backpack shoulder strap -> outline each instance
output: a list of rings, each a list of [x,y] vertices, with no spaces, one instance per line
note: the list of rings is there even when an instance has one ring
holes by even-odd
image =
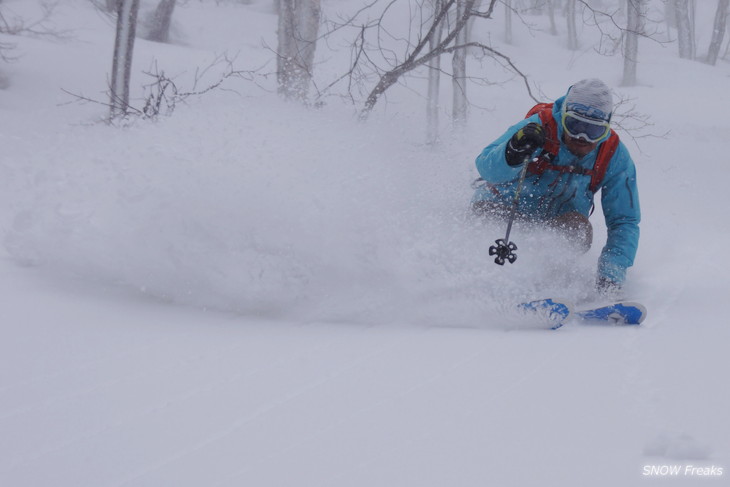
[[[590,185],[590,190],[594,193],[596,193],[600,187],[604,178],[611,160],[615,153],[618,147],[620,139],[614,130],[611,130],[609,137],[600,146],[593,169]]]
[[[546,136],[546,143],[543,149],[554,156],[557,156],[559,149],[557,123],[552,115],[553,103],[539,103],[527,112],[525,118],[529,118],[533,115],[538,114]]]
[[[586,172],[591,175],[590,189],[593,193],[597,192],[601,185],[607,171],[609,165],[618,147],[620,139],[617,133],[612,129],[608,138],[600,145],[593,170]],[[538,114],[546,136],[546,143],[543,149],[553,157],[557,156],[560,147],[560,143],[558,137],[557,123],[552,115],[553,103],[539,103],[528,111],[525,118]],[[537,167],[532,172],[540,174],[547,169],[556,169],[562,172],[580,172],[575,170],[569,170],[560,166],[554,166],[549,163],[550,158],[542,163],[542,167]]]

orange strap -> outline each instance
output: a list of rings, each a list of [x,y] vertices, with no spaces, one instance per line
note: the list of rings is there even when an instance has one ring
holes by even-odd
[[[557,123],[552,114],[553,103],[538,103],[527,113],[526,118],[538,113],[546,138],[543,154],[537,160],[529,163],[528,171],[533,174],[542,174],[546,170],[553,170],[565,173],[573,173],[591,175],[590,189],[594,194],[599,190],[611,160],[619,145],[619,137],[612,129],[609,136],[600,146],[593,169],[587,169],[577,166],[561,166],[552,164],[551,160],[557,156],[560,146],[558,136]]]

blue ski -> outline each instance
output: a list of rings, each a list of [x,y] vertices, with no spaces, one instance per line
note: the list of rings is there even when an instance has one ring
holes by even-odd
[[[577,317],[579,322],[599,324],[624,325],[638,325],[643,322],[647,314],[646,308],[638,302],[619,302],[604,306],[578,311],[573,311],[574,307],[569,301],[553,298],[546,298],[523,303],[517,305],[518,310],[524,314],[537,317],[541,320],[546,322],[551,329],[561,328],[571,317]]]
[[[517,307],[520,312],[527,315],[537,316],[540,320],[544,320],[551,329],[557,329],[564,325],[571,312],[572,306],[567,302],[560,300],[551,298],[547,298],[518,304]]]
[[[641,304],[634,302],[620,302],[605,306],[576,312],[575,314],[586,321],[595,322],[605,322],[617,325],[639,325],[645,318],[647,314],[646,308]]]

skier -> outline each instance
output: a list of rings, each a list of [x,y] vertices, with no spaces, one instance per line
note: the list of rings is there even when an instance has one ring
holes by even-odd
[[[519,198],[517,218],[521,221],[557,229],[568,237],[580,251],[586,252],[592,244],[593,232],[589,219],[594,203],[594,193],[601,189],[601,204],[607,227],[607,241],[599,258],[596,285],[601,293],[616,293],[625,281],[627,268],[633,265],[639,239],[640,210],[635,167],[628,150],[610,127],[613,104],[611,91],[600,79],[585,79],[574,84],[563,97],[550,104],[539,104],[528,113],[528,117],[509,128],[506,133],[485,148],[475,161],[481,178],[476,181],[472,205],[474,213],[489,217],[508,218],[523,164],[529,164]]]

